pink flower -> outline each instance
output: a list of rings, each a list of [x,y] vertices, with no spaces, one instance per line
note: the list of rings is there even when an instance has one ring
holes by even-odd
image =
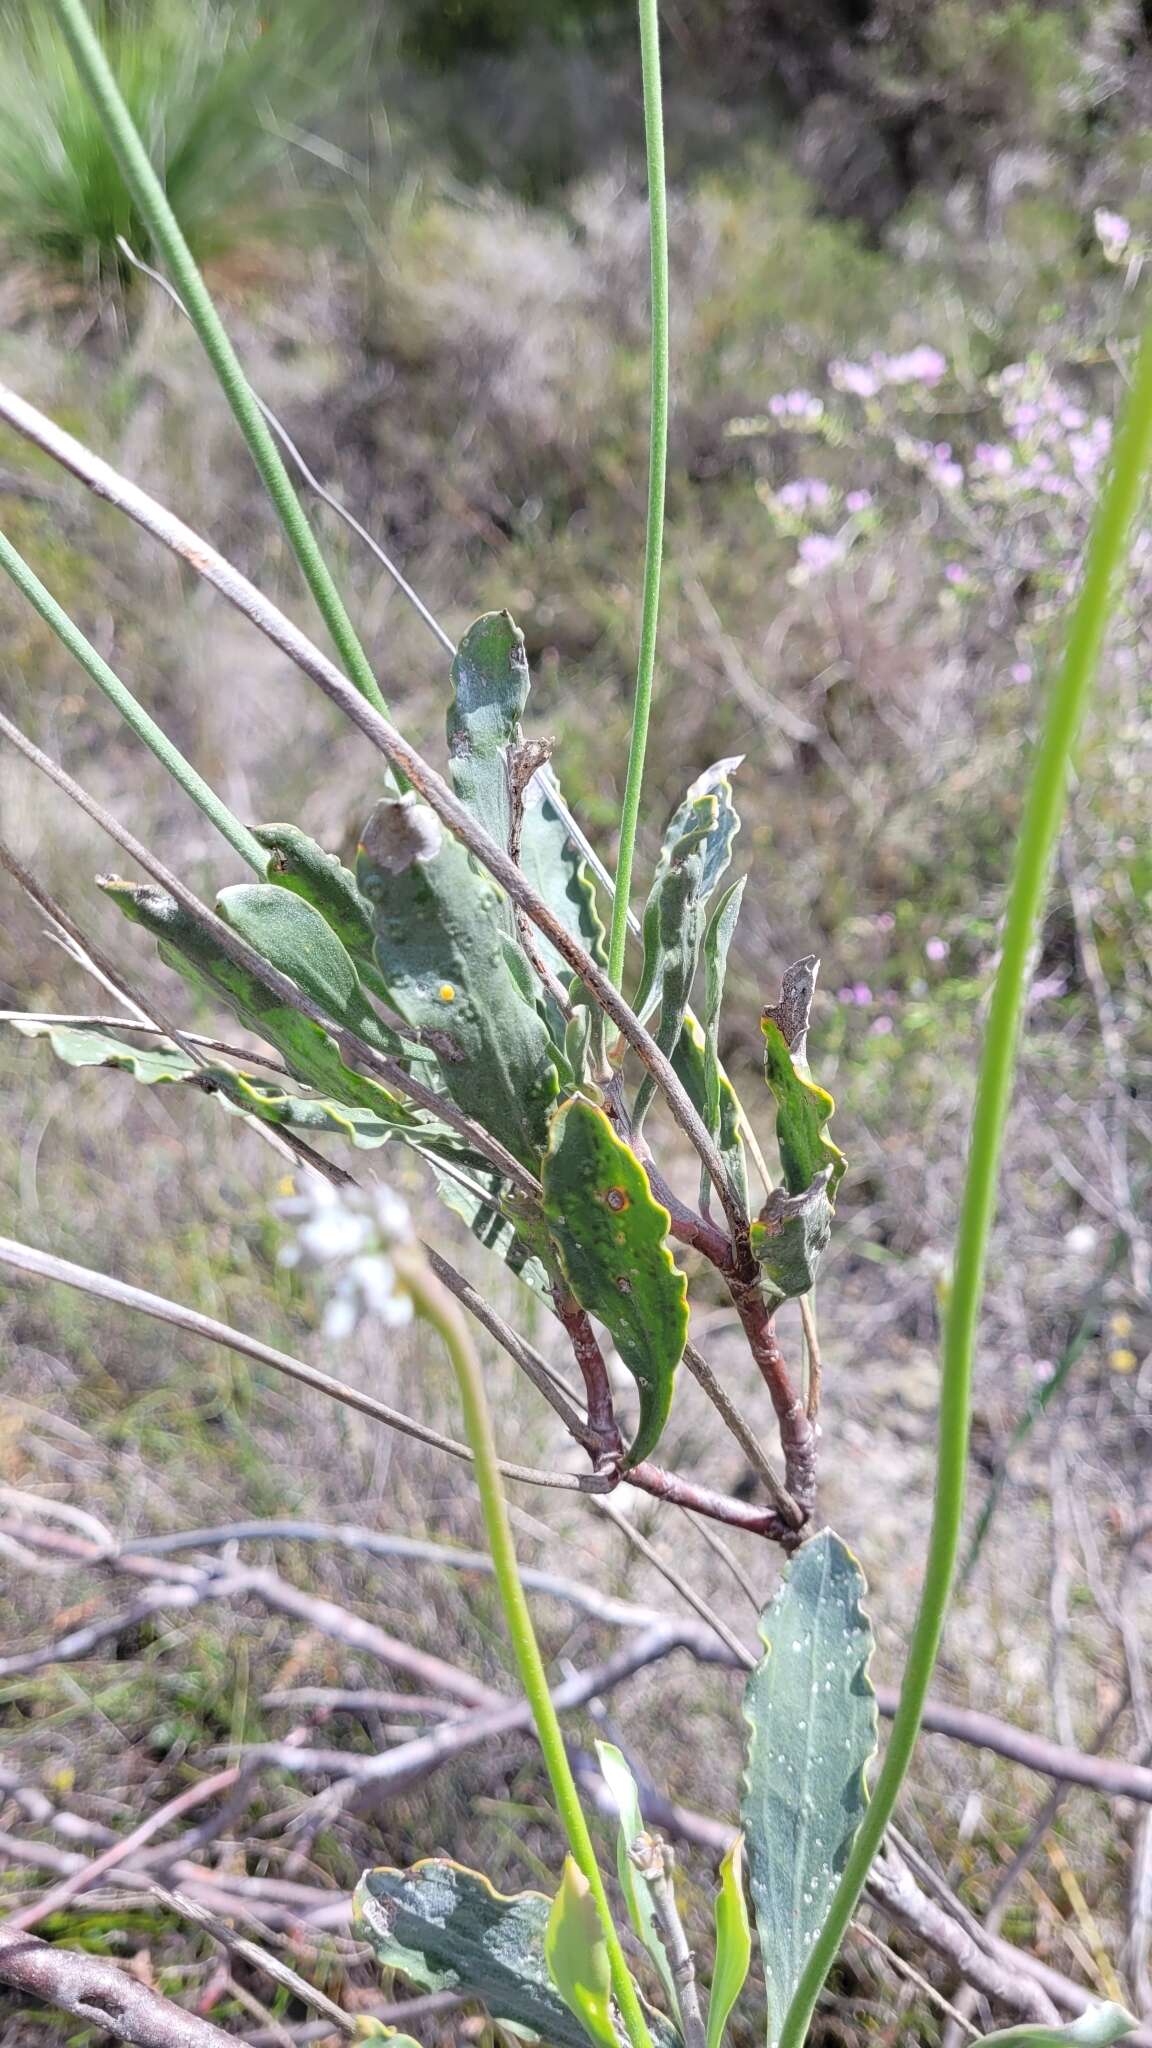
[[[924,950],[927,959],[935,963],[943,962],[947,957],[950,951],[950,943],[940,936],[933,936],[926,941]]]
[[[934,458],[928,465],[927,473],[931,481],[946,490],[958,489],[964,482],[964,471],[962,465],[954,461],[942,461]]]
[[[822,508],[827,505],[832,495],[829,485],[820,478],[800,478],[785,484],[777,493],[777,502],[786,510],[800,512],[810,509]]]
[[[1033,669],[1031,663],[1024,661],[1018,661],[1011,666],[1010,673],[1011,680],[1018,685],[1025,685],[1031,681],[1033,676]]]
[[[874,1019],[869,1028],[869,1036],[883,1036],[890,1035],[894,1028],[893,1020],[890,1015],[883,1014]]]
[[[873,494],[869,489],[860,488],[849,492],[846,496],[844,501],[846,510],[850,513],[857,514],[871,507],[873,503]]]
[[[829,378],[834,388],[847,394],[864,399],[874,398],[880,388],[881,380],[874,370],[862,364],[849,361],[838,361],[829,365]]]
[[[837,564],[844,556],[844,545],[838,537],[821,535],[807,535],[800,540],[798,546],[798,557],[804,568],[812,574],[820,574]]]
[[[901,355],[874,359],[884,381],[894,385],[917,383],[932,386],[939,382],[947,372],[947,360],[936,348],[922,344]]]
[[[953,586],[962,585],[967,579],[967,572],[963,565],[953,561],[947,565],[944,572],[946,581]]]
[[[864,1007],[872,1002],[872,992],[869,986],[861,981],[853,985],[852,997],[857,1006]]]
[[[1093,217],[1094,229],[1106,258],[1111,261],[1117,260],[1127,247],[1131,238],[1131,225],[1127,218],[1105,208],[1097,208]]]
[[[973,451],[973,467],[993,476],[1004,477],[1011,474],[1014,466],[1012,451],[1003,444],[977,443]]]

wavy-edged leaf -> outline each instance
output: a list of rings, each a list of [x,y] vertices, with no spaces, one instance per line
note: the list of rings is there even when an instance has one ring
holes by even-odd
[[[871,1626],[860,1605],[866,1587],[857,1562],[838,1536],[826,1529],[798,1550],[780,1590],[763,1613],[760,1630],[766,1652],[749,1679],[743,1706],[750,1730],[742,1809],[751,1887],[765,1976],[769,2048],[773,2048],[812,1946],[822,1926],[867,1803],[865,1775],[877,1745],[876,1701],[867,1668],[873,1645]]]
[[[673,2011],[678,2010],[678,1998],[671,1966],[661,1937],[651,1887],[628,1853],[645,1831],[636,1782],[624,1756],[615,1744],[598,1740],[595,1745],[599,1766],[616,1806],[618,1815],[617,1868],[619,1883],[633,1929],[654,1963]]]
[[[565,1860],[561,1883],[551,1908],[545,1931],[545,1955],[552,1982],[588,2036],[603,2048],[620,2048],[612,2018],[610,1966],[604,1932],[590,1886],[570,1855]]]
[[[1092,2007],[1072,2022],[1056,2026],[1027,2023],[981,2037],[976,2048],[1068,2048],[1068,2044],[1079,2044],[1079,2048],[1105,2048],[1135,2030],[1138,2023],[1124,2008],[1112,2001]]]
[[[548,1114],[559,1088],[547,1028],[508,966],[499,890],[474,866],[462,845],[443,831],[433,811],[409,797],[378,803],[366,825],[358,859],[357,882],[372,907],[377,961],[396,1009],[415,1028],[435,1032],[445,1049],[440,1063],[444,1086],[454,1101],[524,1162],[536,1166],[547,1139]]]
[[[354,875],[335,855],[329,853],[292,823],[274,823],[254,828],[254,837],[269,853],[268,875],[270,882],[302,898],[321,914],[349,953],[365,986],[383,1000],[391,1000],[375,961],[371,909],[357,887]]]
[[[644,964],[633,1007],[643,1021],[661,1001],[665,959],[658,905],[672,868],[683,861],[689,849],[696,854],[695,873],[701,909],[706,905],[730,860],[733,840],[741,825],[732,800],[731,774],[744,757],[729,757],[706,769],[691,785],[666,828],[643,920]],[[670,912],[662,921],[670,932],[674,923]]]
[[[126,1071],[144,1085],[171,1083],[192,1085],[217,1099],[224,1108],[305,1133],[338,1135],[361,1149],[377,1149],[395,1135],[411,1136],[415,1124],[412,1115],[398,1102],[387,1118],[374,1111],[326,1099],[303,1097],[266,1078],[218,1064],[197,1065],[179,1050],[139,1049],[104,1032],[22,1019],[12,1021],[24,1037],[47,1037],[59,1059],[74,1067],[104,1067]],[[431,1135],[426,1126],[421,1136]]]
[[[627,1457],[631,1465],[648,1456],[658,1442],[671,1405],[675,1376],[688,1333],[687,1287],[668,1246],[669,1213],[653,1196],[646,1173],[632,1150],[617,1137],[606,1114],[579,1094],[563,1104],[552,1117],[542,1175],[545,1219],[575,1299],[608,1328],[621,1358],[639,1388],[639,1424]]]
[[[706,856],[703,884],[705,898],[710,897],[730,862],[733,841],[740,828],[740,820],[733,803],[732,776],[743,763],[744,756],[725,757],[709,766],[694,780],[669,824],[665,837],[665,848],[688,827],[693,808],[701,797],[712,795],[717,799],[717,813]]]
[[[708,2009],[706,2048],[721,2048],[727,2022],[746,1979],[751,1962],[751,1932],[743,1878],[743,1838],[741,1834],[734,1841],[721,1862],[719,1886],[714,1907],[714,1962]]]
[[[554,2048],[587,2048],[587,2036],[550,1981],[543,1943],[552,1901],[539,1892],[499,1895],[483,1875],[444,1859],[427,1859],[407,1869],[382,1868],[365,1872],[356,1890],[353,1907],[358,1927],[384,1967],[397,1969],[423,1991],[453,1990],[476,1996],[494,2019],[522,2027]],[[667,2022],[650,2012],[647,2019],[658,2048],[674,2048],[676,2038]]]
[[[98,884],[126,915],[157,939],[161,955],[198,993],[225,1004],[242,1023],[278,1051],[295,1076],[333,1101],[373,1110],[384,1122],[416,1121],[385,1088],[346,1066],[331,1035],[315,1022],[286,1005],[251,973],[222,952],[214,938],[165,891],[152,885],[135,885],[114,877],[102,877]]]
[[[833,1211],[828,1192],[832,1169],[829,1164],[823,1168],[809,1188],[799,1195],[791,1195],[781,1188],[773,1189],[750,1227],[750,1246],[761,1265],[766,1283],[783,1299],[804,1295],[815,1285],[819,1264],[831,1234]]]
[[[506,610],[482,615],[464,633],[452,665],[452,695],[446,720],[450,774],[457,794],[492,838],[505,850],[509,847],[512,814],[511,755],[521,736],[520,721],[528,698],[530,682],[523,635]]]
[[[841,1152],[827,1136],[824,1128],[835,1109],[832,1096],[799,1072],[779,1024],[766,1011],[760,1023],[765,1042],[765,1076],[777,1103],[776,1135],[785,1184],[789,1195],[803,1196],[827,1168],[827,1198],[834,1208],[836,1191],[847,1165]]]
[[[587,863],[539,776],[533,778],[524,792],[519,861],[523,874],[557,917],[601,966],[606,964],[605,929],[599,912],[594,881]],[[563,981],[571,974],[567,963],[541,932],[534,933],[534,941],[546,962]]]
[[[643,918],[644,960],[642,994],[635,1006],[639,1015],[657,1005],[657,1018],[653,1035],[660,1049],[671,1058],[683,1028],[701,948],[705,902],[703,883],[709,840],[717,819],[716,797],[706,794],[695,801],[678,838],[666,847],[667,859],[662,855]],[[646,1071],[638,1089],[632,1119],[637,1134],[655,1093],[655,1081]]]

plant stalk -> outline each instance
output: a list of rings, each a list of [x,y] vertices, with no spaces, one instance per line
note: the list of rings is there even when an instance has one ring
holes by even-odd
[[[1050,694],[1026,798],[978,1077],[950,1291],[944,1317],[935,1499],[921,1599],[884,1762],[829,1912],[786,2015],[777,2048],[802,2048],[817,2000],[891,1818],[914,1749],[951,1596],[964,1508],[974,1349],[1007,1115],[1010,1105],[1026,991],[1054,851],[1064,813],[1072,755],[1118,596],[1119,581],[1152,461],[1152,319],[1142,338],[1112,464],[1096,512],[1061,664]]]
[[[0,531],[0,567],[121,714],[131,729],[246,863],[259,877],[267,874],[267,852],[196,771],[48,591],[5,535]]]
[[[616,988],[622,987],[631,883],[653,689],[661,578],[669,407],[668,244],[666,184],[660,64],[658,0],[639,0],[639,13],[650,220],[651,362],[649,478],[641,632],[627,773],[621,815],[609,945],[608,975]]]
[[[457,1381],[466,1436],[473,1452],[475,1474],[493,1569],[520,1680],[531,1711],[558,1810],[575,1863],[589,1884],[602,1926],[609,1959],[613,1993],[632,2048],[652,2048],[649,2032],[612,1918],[607,1895],[569,1761],[520,1577],[480,1364],[461,1307],[435,1277],[417,1245],[409,1244],[391,1250],[396,1270],[420,1314],[433,1325],[445,1346]]]
[[[387,704],[255,396],[128,109],[82,0],[51,0],[81,78],[92,99],[137,208],[165,262],[280,519],[282,527],[350,679],[376,710],[387,713]]]

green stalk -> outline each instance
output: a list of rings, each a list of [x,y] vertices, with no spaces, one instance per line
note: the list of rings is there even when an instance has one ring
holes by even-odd
[[[651,302],[651,371],[649,481],[641,633],[627,774],[621,816],[607,970],[616,988],[622,987],[631,883],[653,689],[662,560],[669,403],[668,237],[660,59],[658,0],[639,0],[640,31],[650,224]]]
[[[554,1796],[573,1860],[589,1885],[599,1915],[609,1959],[613,1993],[632,2048],[652,2048],[650,2036],[618,1936],[569,1761],[520,1577],[481,1369],[463,1313],[456,1301],[434,1276],[418,1246],[410,1244],[392,1251],[396,1270],[420,1314],[433,1325],[445,1345],[457,1380],[466,1437],[473,1451],[475,1474],[493,1569],[523,1691],[529,1703]]]
[[[935,1501],[922,1594],[884,1764],[837,1890],[786,2017],[777,2048],[802,2048],[817,2001],[890,1820],[914,1749],[951,1595],[964,1509],[973,1357],[1003,1138],[1011,1095],[1026,988],[1056,841],[1062,821],[1073,750],[1116,601],[1133,521],[1142,501],[1152,453],[1152,320],[1142,339],[1112,466],[1098,504],[1060,670],[1053,685],[1028,789],[978,1078],[952,1280],[944,1319]]]
[[[255,838],[195,770],[47,590],[5,535],[0,531],[0,565],[54,633],[116,707],[130,727],[251,869],[263,878],[267,870],[268,855]]]
[[[163,258],[276,509],[287,538],[351,681],[377,710],[387,715],[387,706],[272,435],[137,130],[82,0],[51,0],[80,76],[92,99],[137,208]]]

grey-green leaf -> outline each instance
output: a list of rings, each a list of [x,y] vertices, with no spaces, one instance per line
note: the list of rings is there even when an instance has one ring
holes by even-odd
[[[774,2048],[805,1963],[823,1923],[868,1801],[864,1775],[877,1747],[876,1703],[867,1668],[873,1645],[871,1626],[859,1603],[866,1587],[857,1562],[838,1536],[825,1530],[801,1548],[760,1624],[765,1654],[750,1677],[745,1696],[745,1714],[750,1730],[742,1813],[748,1853],[750,1882],[765,1975],[769,2048]]]
[[[465,632],[452,665],[452,695],[447,718],[450,774],[457,794],[497,844],[508,849],[511,823],[511,752],[520,740],[520,723],[530,688],[523,636],[507,611],[484,614]]]
[[[996,2032],[981,2039],[976,2048],[1069,2048],[1069,2044],[1078,2044],[1078,2048],[1105,2048],[1135,2030],[1137,2022],[1124,2008],[1115,2003],[1104,2003],[1090,2008],[1074,2021],[1056,2027],[1029,2023]]]
[[[239,884],[221,890],[215,904],[220,917],[270,963],[288,976],[330,1015],[379,1051],[397,1057],[404,1048],[397,1035],[382,1024],[364,994],[354,960],[321,912],[301,896],[271,884]]]
[[[751,1250],[762,1266],[765,1281],[778,1296],[785,1299],[805,1295],[815,1283],[820,1261],[830,1238],[834,1211],[828,1193],[832,1170],[831,1163],[823,1168],[806,1190],[796,1196],[779,1187],[772,1190],[750,1228]]]
[[[547,1270],[501,1206],[499,1198],[507,1193],[507,1182],[479,1155],[447,1160],[428,1155],[441,1202],[461,1218],[479,1242],[502,1258],[512,1272],[541,1299],[550,1301],[550,1280]]]
[[[275,823],[254,828],[255,839],[269,851],[268,881],[302,898],[320,912],[354,961],[364,985],[383,1000],[389,1000],[388,992],[374,960],[371,910],[359,891],[352,872],[292,823]]]
[[[588,2048],[587,2035],[551,1983],[543,1945],[552,1901],[537,1892],[525,1892],[508,1897],[498,1894],[483,1875],[444,1859],[427,1859],[407,1869],[384,1868],[365,1872],[355,1892],[354,1909],[357,1924],[383,1966],[399,1970],[423,1991],[455,1990],[475,1995],[495,2019],[521,2027],[556,2048]],[[668,2024],[650,2013],[649,2024],[659,2048],[674,2048],[676,2037]]]
[[[444,1086],[455,1102],[526,1164],[536,1165],[546,1143],[548,1114],[558,1089],[547,1028],[534,1005],[527,1000],[507,962],[501,892],[476,869],[460,842],[445,833],[431,810],[409,797],[378,803],[365,828],[358,861],[357,883],[372,907],[377,961],[397,1011],[415,1028],[435,1032],[445,1051],[440,1064]]]

